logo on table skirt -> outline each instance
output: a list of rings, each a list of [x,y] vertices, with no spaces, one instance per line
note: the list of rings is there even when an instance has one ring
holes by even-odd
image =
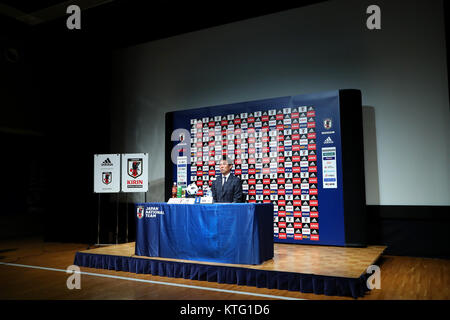
[[[138,219],[142,219],[144,215],[144,207],[140,206],[138,206],[137,209],[137,217]]]
[[[137,158],[131,159],[132,158],[128,159],[127,172],[130,177],[135,178],[136,178],[142,175],[142,167],[143,159],[141,158]]]
[[[111,183],[112,181],[112,172],[102,172],[102,182],[107,185]]]

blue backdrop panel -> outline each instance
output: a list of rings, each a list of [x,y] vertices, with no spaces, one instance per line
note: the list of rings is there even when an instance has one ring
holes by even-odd
[[[365,205],[363,176],[359,181],[347,179],[346,188],[348,197],[354,189],[363,200],[355,200],[346,220],[344,208],[343,145],[342,110],[357,116],[355,121],[346,120],[347,151],[348,159],[354,158],[352,166],[360,164],[359,156],[362,151],[361,97],[359,90],[337,90],[318,94],[298,95],[172,112],[166,115],[166,130],[183,129],[190,134],[181,141],[166,141],[166,156],[173,150],[182,147],[182,152],[176,155],[188,156],[187,183],[195,182],[201,189],[206,189],[220,172],[217,163],[225,154],[234,160],[233,172],[242,179],[247,203],[272,203],[274,207],[273,227],[275,242],[332,245],[340,246],[361,241],[352,238],[348,235],[358,233],[358,228],[363,228],[358,211]],[[166,174],[169,183],[177,179],[177,166],[168,160]],[[352,140],[357,139],[359,149],[351,150]],[[347,170],[347,176],[352,176],[350,166]],[[353,151],[358,157],[350,156]],[[356,130],[351,128],[356,123]],[[355,176],[361,176],[360,171]],[[345,100],[346,106],[341,102]]]
[[[242,264],[259,264],[273,257],[272,204],[229,204],[193,205],[158,203],[142,203],[136,205],[136,228],[137,233],[136,246],[136,255],[216,262]]]

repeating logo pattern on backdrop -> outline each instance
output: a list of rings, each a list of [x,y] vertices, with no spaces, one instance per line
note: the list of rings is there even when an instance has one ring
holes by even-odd
[[[224,155],[234,160],[232,171],[243,181],[243,189],[248,203],[274,203],[274,235],[280,239],[309,240],[319,240],[318,182],[315,110],[314,106],[300,106],[300,107],[276,109],[265,111],[235,114],[190,120],[191,130],[191,181],[195,181],[199,189],[198,195],[203,195],[203,190],[210,186],[217,175],[220,175],[219,162]],[[331,119],[323,124],[327,128],[332,127]]]

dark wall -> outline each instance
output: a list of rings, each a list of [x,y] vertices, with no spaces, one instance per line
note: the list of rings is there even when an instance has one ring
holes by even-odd
[[[412,256],[450,259],[450,219],[447,206],[376,206],[372,205],[367,207],[368,227],[368,236],[369,244],[387,245],[387,248],[384,253],[390,255]]]
[[[55,241],[92,242],[95,238],[97,213],[92,178],[94,153],[106,153],[109,149],[109,91],[110,50],[97,45],[95,40],[86,34],[71,32],[63,25],[29,29],[17,26],[14,22],[3,19],[4,28],[2,40],[3,48],[13,43],[20,43],[21,66],[13,70],[10,62],[6,61],[11,72],[0,76],[8,88],[9,96],[1,98],[2,110],[2,155],[2,169],[3,174],[10,183],[2,184],[1,198],[3,206],[2,215],[9,217],[2,220],[2,228],[16,231],[6,233],[11,236],[23,234],[22,230],[39,219],[46,240]],[[30,215],[28,219],[17,221],[17,215]],[[10,81],[4,77],[14,77],[19,81]]]

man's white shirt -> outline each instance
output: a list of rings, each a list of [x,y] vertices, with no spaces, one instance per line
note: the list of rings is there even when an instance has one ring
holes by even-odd
[[[224,184],[228,179],[230,175],[231,171],[226,175],[224,175],[226,176],[222,175],[222,187]]]

